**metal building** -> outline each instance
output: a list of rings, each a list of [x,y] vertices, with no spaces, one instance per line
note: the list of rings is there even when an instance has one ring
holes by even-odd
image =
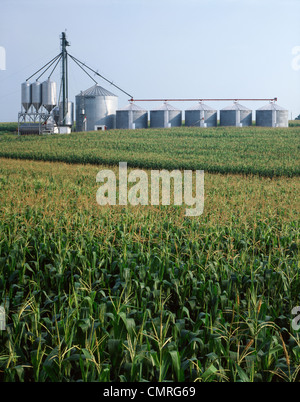
[[[256,126],[273,127],[288,127],[288,111],[282,107],[272,102],[256,110]]]
[[[116,112],[118,105],[118,97],[107,90],[96,84],[90,88],[82,92],[76,96],[76,131],[91,131],[99,129],[112,129],[116,128]]]
[[[252,111],[244,106],[238,103],[239,102],[234,102],[234,104],[226,107],[220,110],[220,125],[223,126],[234,126],[238,127],[247,126],[251,126],[252,124]]]
[[[182,112],[171,105],[169,103],[165,102],[164,104],[157,108],[150,111],[150,127],[152,128],[165,127],[178,127],[182,125]]]
[[[212,127],[217,126],[217,111],[215,110],[209,106],[200,102],[198,104],[190,108],[185,110],[185,126],[208,127]]]
[[[131,102],[130,104],[123,108],[116,111],[116,129],[131,129],[148,128],[148,114],[147,110],[143,109],[139,106]]]

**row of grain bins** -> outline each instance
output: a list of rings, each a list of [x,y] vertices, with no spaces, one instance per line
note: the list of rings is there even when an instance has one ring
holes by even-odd
[[[97,84],[76,96],[76,131],[89,131],[105,129],[135,129],[148,127],[148,111],[132,102],[130,102],[125,108],[118,109],[118,97],[112,93]],[[218,111],[205,104],[200,102],[195,105],[185,110],[185,126],[208,127],[213,127],[217,126],[218,118]],[[150,110],[150,128],[169,127],[178,127],[182,125],[182,111],[176,108],[168,102],[165,102],[157,108]],[[274,102],[270,103],[256,110],[256,125],[268,127],[288,127],[288,111]],[[242,127],[252,125],[252,111],[246,107],[235,101],[234,103],[220,110],[220,125]]]

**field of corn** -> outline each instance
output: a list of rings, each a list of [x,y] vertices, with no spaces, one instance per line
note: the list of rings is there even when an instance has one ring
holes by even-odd
[[[134,381],[184,381],[247,382],[300,381],[300,330],[294,329],[292,309],[300,305],[299,236],[299,147],[299,127],[284,129],[234,128],[198,129],[182,127],[178,129],[122,131],[115,130],[104,133],[79,133],[41,137],[29,136],[19,138],[13,134],[0,134],[0,304],[6,310],[6,329],[0,332],[0,381]],[[205,169],[205,201],[203,216],[189,218],[185,216],[185,206],[101,207],[96,203],[96,175],[100,169],[108,168],[118,172],[118,161],[127,161],[129,166],[147,169]]]
[[[113,130],[105,132],[74,133],[70,136],[18,136],[10,134],[0,134],[0,157],[30,159],[56,162],[100,164],[116,165],[121,161],[126,161],[129,166],[153,169],[202,169],[206,172],[217,173],[235,173],[260,175],[269,177],[278,176],[291,176],[300,175],[299,152],[299,127],[291,127],[282,129],[254,127],[234,128],[223,127],[211,128],[199,132],[199,129],[181,127],[170,130],[155,129],[135,130]]]

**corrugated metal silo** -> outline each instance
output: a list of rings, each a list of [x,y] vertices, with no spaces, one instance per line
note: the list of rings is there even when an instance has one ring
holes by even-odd
[[[47,110],[49,113],[55,107],[57,102],[56,87],[56,82],[52,81],[50,81],[50,78],[42,83],[42,104]]]
[[[185,110],[185,126],[208,127],[212,127],[217,126],[217,111],[212,108],[209,106],[200,102],[198,104],[193,107],[190,108]]]
[[[22,83],[21,88],[21,102],[25,110],[26,113],[30,107],[32,103],[31,89],[31,85],[30,83],[26,81],[27,82]]]
[[[134,103],[130,103],[130,104],[123,108],[116,111],[116,129],[131,129],[148,128],[148,112],[144,109]]]
[[[275,103],[270,103],[256,110],[256,126],[273,127],[288,127],[288,110],[287,110],[280,106]]]
[[[42,85],[40,82],[36,81],[35,82],[31,84],[32,102],[32,104],[36,110],[37,113],[42,104]]]
[[[107,129],[112,129],[116,128],[116,112],[118,105],[118,97],[112,93],[98,85],[94,85],[94,86],[82,92],[76,96],[76,131],[93,131],[97,125],[101,125],[106,126]]]
[[[234,102],[234,104],[230,106],[228,106],[224,108],[220,111],[220,125],[223,126],[234,126],[238,127],[245,126],[251,126],[252,124],[252,111],[244,106],[238,103],[239,102]]]
[[[171,105],[169,103],[165,102],[163,105],[157,108],[150,111],[150,128],[167,127],[177,127],[181,126],[182,122],[182,112]]]

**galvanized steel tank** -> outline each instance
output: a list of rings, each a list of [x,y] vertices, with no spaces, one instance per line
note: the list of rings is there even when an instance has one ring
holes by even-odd
[[[130,104],[123,108],[116,111],[116,129],[131,129],[148,128],[148,112],[144,109],[137,105],[131,102]]]
[[[252,111],[244,106],[238,103],[239,102],[234,102],[234,104],[230,106],[223,108],[220,112],[220,125],[223,126],[234,126],[238,127],[245,126],[251,126],[252,124]]]
[[[59,104],[59,108],[58,125],[61,126],[65,126],[72,127],[74,122],[74,106],[73,102],[68,101],[67,106],[65,117],[63,115],[63,102],[60,102]]]
[[[32,106],[33,105],[36,111],[37,113],[42,104],[42,85],[39,81],[35,81],[35,82],[31,84]]]
[[[256,110],[256,126],[273,127],[288,127],[288,110],[287,110],[280,106],[275,103],[270,103]]]
[[[26,113],[30,107],[32,103],[31,88],[31,84],[27,81],[21,84],[21,103],[25,110]]]
[[[165,102],[163,105],[157,108],[150,111],[150,128],[167,127],[178,127],[182,125],[182,112],[171,105],[169,103]]]
[[[104,125],[108,129],[112,129],[116,128],[116,112],[118,105],[118,97],[112,93],[98,85],[94,85],[94,86],[82,92],[76,96],[76,131],[93,131],[96,125]]]
[[[209,106],[200,102],[198,104],[193,107],[190,108],[185,110],[185,126],[208,127],[212,127],[217,126],[217,111],[212,108]]]
[[[55,121],[55,122],[57,126],[59,122],[59,107],[57,106],[53,108],[52,113],[54,121]]]
[[[47,110],[49,113],[55,107],[57,103],[56,92],[56,82],[52,81],[48,79],[42,83],[42,104]]]

